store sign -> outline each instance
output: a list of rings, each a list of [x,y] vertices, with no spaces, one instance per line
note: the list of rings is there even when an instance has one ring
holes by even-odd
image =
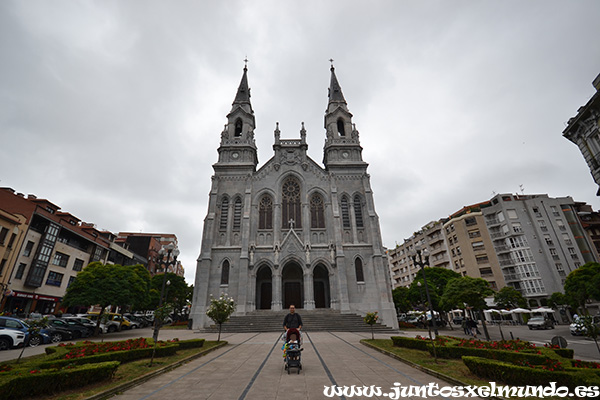
[[[13,293],[12,291],[12,296],[19,298],[23,298],[30,299],[48,301],[59,302],[60,298],[50,296],[42,295],[35,294],[22,292],[14,291]]]

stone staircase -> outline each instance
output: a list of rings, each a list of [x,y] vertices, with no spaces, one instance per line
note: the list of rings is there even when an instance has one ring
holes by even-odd
[[[370,332],[372,328],[364,322],[363,317],[356,314],[343,314],[336,310],[325,309],[313,310],[304,310],[300,309],[296,311],[301,315],[303,322],[303,329],[309,332],[318,331],[337,331]],[[283,320],[288,311],[257,310],[249,313],[243,316],[232,316],[229,321],[223,324],[222,328],[222,332],[283,332]],[[374,333],[391,333],[395,331],[390,327],[378,323],[373,326]],[[204,332],[214,332],[218,331],[218,326],[214,325],[209,328],[200,330]]]

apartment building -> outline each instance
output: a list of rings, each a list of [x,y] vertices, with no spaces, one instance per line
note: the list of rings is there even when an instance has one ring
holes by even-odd
[[[177,236],[173,234],[161,233],[147,233],[119,232],[116,240],[120,245],[130,249],[137,254],[143,255],[147,261],[147,269],[153,275],[163,272],[164,264],[159,262],[159,252],[162,247],[171,244],[178,246],[178,241]],[[168,265],[168,271],[179,276],[184,276],[184,269],[180,260],[176,263]]]
[[[451,215],[449,220],[443,226],[443,231],[450,250],[451,268],[463,276],[467,276],[486,279],[492,289],[497,290],[505,286],[504,279],[490,234],[487,229],[486,223],[481,209],[490,206],[489,201],[465,207]]]
[[[450,268],[450,260],[448,246],[443,231],[444,220],[439,220],[428,223],[401,244],[397,245],[396,248],[388,250],[388,261],[392,284],[392,288],[403,286],[409,286],[415,278],[418,271],[418,267],[414,265],[410,256],[412,251],[418,247],[422,249],[427,249],[429,253],[429,264],[433,267]]]
[[[546,195],[523,195],[499,194],[492,198],[490,206],[482,209],[485,220],[506,284],[520,291],[526,298],[535,299],[546,298],[555,292],[562,292],[565,279],[568,274],[586,262],[595,260],[594,254],[577,214],[574,201],[571,197],[551,198]]]
[[[592,81],[596,92],[585,105],[579,108],[576,115],[569,120],[566,127],[563,132],[563,136],[578,146],[589,168],[595,183],[600,186],[600,74]],[[600,196],[600,188],[596,194]]]

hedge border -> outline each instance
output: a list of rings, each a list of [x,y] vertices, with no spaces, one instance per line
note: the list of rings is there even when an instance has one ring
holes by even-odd
[[[29,373],[12,377],[12,378],[0,383],[0,399],[5,400],[16,399],[38,395],[52,393],[66,389],[79,387],[109,379],[112,377],[120,364],[117,360],[107,362],[77,366],[72,369],[47,370],[34,373]]]

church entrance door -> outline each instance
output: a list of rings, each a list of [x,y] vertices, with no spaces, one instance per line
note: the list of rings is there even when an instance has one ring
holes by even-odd
[[[303,293],[304,288],[303,281],[303,272],[301,267],[296,262],[292,262],[285,265],[282,271],[282,287],[283,291],[282,295],[283,297],[282,302],[285,308],[289,308],[290,305],[295,305],[296,308],[303,308],[303,302],[304,298]]]
[[[266,266],[262,266],[258,271],[256,278],[256,309],[271,309],[272,295],[272,274],[270,268]]]
[[[313,282],[314,294],[315,308],[330,308],[330,290],[329,277],[328,270],[322,265],[317,265],[313,271]]]

